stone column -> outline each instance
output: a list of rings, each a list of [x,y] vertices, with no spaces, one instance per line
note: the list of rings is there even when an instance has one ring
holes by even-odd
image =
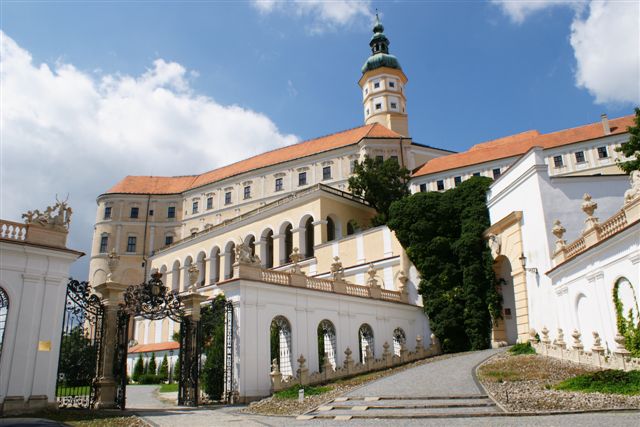
[[[94,290],[101,295],[101,302],[104,306],[103,323],[103,332],[102,341],[100,349],[101,353],[96,382],[96,409],[111,409],[116,408],[115,397],[116,399],[116,384],[113,374],[116,346],[116,337],[118,325],[118,316],[119,305],[123,299],[123,294],[129,285],[109,281],[95,286]]]
[[[298,247],[306,259],[307,256],[306,252],[305,254],[304,252],[305,248],[306,245],[302,245],[301,234],[305,232],[305,228],[295,228],[293,229],[292,230],[292,239],[293,247]],[[289,259],[290,254],[286,254],[286,259],[288,263]]]
[[[274,234],[273,237],[274,267],[282,265],[287,262],[285,259],[286,257],[284,253],[284,242],[285,234]]]
[[[312,224],[314,227],[314,241],[315,245],[318,245],[327,242],[327,227],[328,221],[323,219],[312,222]]]

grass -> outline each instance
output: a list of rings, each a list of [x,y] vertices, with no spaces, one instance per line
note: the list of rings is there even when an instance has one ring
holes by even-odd
[[[528,343],[518,343],[512,346],[509,350],[510,353],[514,355],[536,354],[536,351],[532,346],[530,342],[526,342]]]
[[[317,395],[322,394],[329,391],[334,388],[330,386],[302,386],[296,385],[278,392],[274,393],[274,396],[280,399],[297,399],[300,388],[304,389],[305,396]]]
[[[612,394],[635,395],[640,395],[640,371],[631,371],[627,372],[619,370],[605,370],[576,376],[563,381],[554,387],[558,390],[577,391],[589,393],[598,392]]]
[[[555,382],[553,367],[556,362],[537,355],[529,355],[525,354],[516,356],[510,355],[506,357],[500,357],[490,360],[479,368],[478,373],[481,380],[485,380],[489,382],[497,382],[501,383],[506,381],[510,382],[519,381],[539,380]],[[563,372],[568,376],[580,375],[589,371],[579,366],[574,366],[570,365],[563,368]]]
[[[84,386],[58,386],[56,396],[88,396],[90,393],[90,385]]]
[[[178,390],[179,384],[177,383],[171,383],[169,384],[161,384],[159,389],[160,393],[175,392],[179,391]]]

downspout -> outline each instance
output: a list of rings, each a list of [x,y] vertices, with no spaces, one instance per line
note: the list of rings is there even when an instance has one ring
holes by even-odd
[[[146,246],[147,232],[149,216],[149,211],[151,194],[149,194],[148,197],[146,209],[145,224],[144,228],[143,247],[143,263],[144,271],[143,282],[146,282],[147,274],[147,267]]]

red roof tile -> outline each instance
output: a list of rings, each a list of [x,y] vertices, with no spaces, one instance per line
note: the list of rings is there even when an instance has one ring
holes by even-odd
[[[605,136],[601,121],[591,124],[541,135],[538,131],[533,130],[474,145],[468,151],[435,158],[429,161],[414,171],[413,176],[421,176],[445,171],[462,167],[474,165],[494,160],[522,155],[535,145],[546,149],[586,141]],[[625,133],[628,127],[634,124],[634,115],[630,115],[619,118],[609,120],[611,135]]]
[[[178,350],[180,346],[178,342],[172,341],[171,342],[167,342],[148,344],[142,344],[136,345],[128,349],[128,353],[146,353],[162,351],[167,350]]]
[[[356,144],[365,138],[400,138],[400,135],[379,124],[374,123],[295,144],[263,153],[235,163],[199,175],[174,177],[134,176],[128,176],[105,193],[151,194],[175,194],[249,171],[331,150]]]

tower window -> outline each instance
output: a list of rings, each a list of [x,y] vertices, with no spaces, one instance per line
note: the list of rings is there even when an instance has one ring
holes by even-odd
[[[379,82],[375,82],[374,84],[374,88],[380,88],[380,84]]]
[[[438,180],[436,184],[437,186],[437,190],[440,191],[444,190],[444,181],[442,180]]]
[[[192,205],[192,214],[194,214],[198,213],[199,202],[198,201],[194,201]]]
[[[169,206],[167,210],[167,218],[175,218],[175,206]]]
[[[391,81],[389,83],[389,87],[391,88],[395,88],[395,82]]]
[[[455,178],[454,176],[454,181],[455,187],[457,187],[461,184],[462,180],[461,181],[461,176],[456,176]]]
[[[553,157],[554,165],[557,168],[564,167],[562,155],[558,155]]]
[[[243,195],[244,193],[244,199],[250,199],[251,197],[251,186],[246,186],[245,185]]]
[[[139,208],[137,207],[132,207],[130,211],[130,218],[138,218],[139,212]]]
[[[323,167],[323,180],[329,180],[332,178],[331,175],[331,168],[330,166],[327,166]]]
[[[607,146],[603,146],[597,148],[598,156],[598,158],[602,159],[603,158],[607,158],[608,156]]]
[[[283,178],[276,178],[275,183],[275,191],[282,191],[283,189]]]
[[[368,93],[368,88],[367,89],[366,87],[364,92],[366,96]]]
[[[585,158],[584,153],[583,151],[577,151],[575,154],[575,158],[577,163],[583,163],[585,162]]]
[[[300,172],[299,174],[298,181],[298,185],[301,186],[306,185],[307,183],[307,176],[306,172]]]
[[[392,109],[397,109],[397,103],[393,102],[391,102],[391,105],[390,103]]]
[[[165,246],[171,245],[173,243],[173,239],[174,239],[172,235],[166,235],[165,238]]]
[[[155,210],[151,209],[149,211],[149,216],[153,216],[154,215],[154,211]]]
[[[108,249],[108,234],[107,236],[106,234],[101,236],[99,251],[101,253],[106,253]]]
[[[225,195],[225,205],[227,205],[231,204],[231,192],[226,192]]]
[[[106,206],[104,209],[104,219],[110,219],[111,217],[112,207],[110,206]]]
[[[213,197],[208,197],[207,200],[206,205],[206,209],[209,210],[213,208]]]
[[[369,115],[370,113],[370,111],[368,107],[366,110],[366,115]]]
[[[496,168],[492,170],[494,180],[501,176],[501,172],[500,168]]]
[[[382,109],[382,105],[381,103],[377,103],[376,105],[375,103],[375,108],[376,110],[380,110]]]
[[[130,253],[134,253],[136,252],[136,248],[137,238],[134,236],[130,236],[128,237],[127,246],[127,252]]]

